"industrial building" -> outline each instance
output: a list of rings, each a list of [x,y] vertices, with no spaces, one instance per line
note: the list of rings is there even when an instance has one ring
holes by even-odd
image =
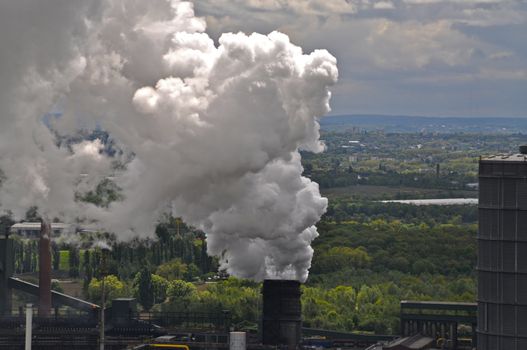
[[[478,259],[477,269],[478,279],[478,350],[527,350],[527,147],[521,146],[520,154],[491,156],[481,158],[479,164],[479,187],[480,191],[479,202]]]
[[[15,234],[28,239],[39,239],[40,235],[41,227],[41,222],[23,222],[21,223],[16,223],[10,227],[10,234]],[[71,226],[67,224],[61,223],[50,223],[53,237],[56,237],[71,231]]]

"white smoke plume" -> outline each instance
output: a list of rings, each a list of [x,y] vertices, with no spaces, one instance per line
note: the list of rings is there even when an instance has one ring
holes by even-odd
[[[306,279],[313,251],[309,244],[317,235],[315,225],[326,209],[327,200],[321,197],[317,184],[302,176],[299,150],[323,151],[316,118],[329,112],[330,87],[337,79],[336,59],[323,49],[305,54],[282,33],[265,34],[224,33],[216,43],[206,34],[206,22],[194,14],[192,3],[177,0],[39,1],[24,0],[0,4],[0,168],[6,176],[0,189],[0,205],[20,215],[29,205],[38,205],[44,215],[95,220],[100,227],[114,232],[122,239],[153,234],[155,224],[161,214],[168,211],[206,232],[209,254],[221,257],[222,265],[231,274],[254,279],[279,278]],[[130,160],[123,171],[112,169],[111,160],[100,152],[103,146],[98,140],[67,147],[56,144],[55,133],[66,135],[97,125],[108,132]],[[124,200],[101,208],[75,201],[75,193],[86,189],[109,174],[123,191]],[[62,115],[49,121],[53,133],[41,121],[41,116],[55,109]]]
[[[86,160],[95,168],[102,169],[98,161],[93,162],[85,157],[77,157],[65,148],[57,146],[54,136],[42,122],[44,116],[53,109],[58,96],[66,92],[70,83],[83,71],[85,63],[80,52],[80,46],[84,45],[88,29],[85,23],[98,13],[97,4],[78,0],[35,1],[22,0],[18,1],[1,1],[0,6],[0,169],[3,174],[0,190],[0,206],[13,212],[18,219],[29,207],[37,205],[44,216],[73,216],[75,211],[74,191],[80,169],[86,168]],[[93,175],[90,181],[97,181]]]

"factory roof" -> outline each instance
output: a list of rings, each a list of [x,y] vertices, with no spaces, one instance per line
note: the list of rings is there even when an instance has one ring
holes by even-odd
[[[432,307],[439,308],[444,307],[448,308],[465,307],[477,307],[477,303],[465,302],[453,302],[431,301],[422,301],[406,300],[402,300],[399,304],[403,307]]]
[[[483,156],[479,159],[482,161],[494,161],[501,162],[505,161],[510,162],[527,162],[527,154],[496,154],[498,155],[493,155]]]
[[[20,229],[23,230],[40,230],[41,226],[41,222],[25,222],[21,223],[17,223],[11,226],[11,229],[14,230]],[[53,230],[58,229],[67,229],[71,226],[70,225],[62,223],[51,223],[51,227]]]

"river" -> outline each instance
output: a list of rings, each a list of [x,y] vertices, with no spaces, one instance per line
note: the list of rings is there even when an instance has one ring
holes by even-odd
[[[398,200],[384,200],[380,202],[385,203],[398,203],[416,205],[418,206],[423,205],[478,205],[478,198],[445,198],[443,199],[420,199]]]

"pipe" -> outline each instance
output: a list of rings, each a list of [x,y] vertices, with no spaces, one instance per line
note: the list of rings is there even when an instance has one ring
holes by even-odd
[[[32,317],[33,313],[32,304],[26,304],[26,314],[25,345],[25,350],[31,350],[32,334]]]
[[[39,244],[39,293],[38,316],[41,317],[49,317],[51,310],[51,247],[50,243],[51,239],[51,225],[46,219],[42,218],[41,221],[41,228]]]

